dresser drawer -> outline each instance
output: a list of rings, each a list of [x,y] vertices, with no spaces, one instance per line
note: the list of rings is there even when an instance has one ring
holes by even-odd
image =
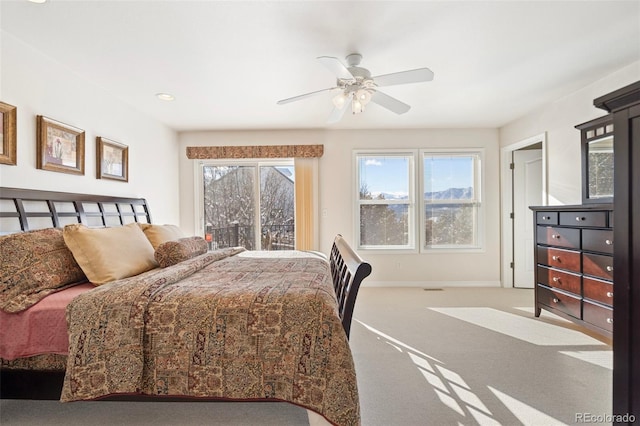
[[[580,229],[564,228],[537,226],[536,234],[536,239],[537,243],[561,247],[580,249]]]
[[[582,232],[582,249],[588,251],[592,251],[610,254],[613,254],[613,230],[602,230],[584,229]]]
[[[613,280],[613,257],[608,255],[602,255],[587,253],[582,253],[582,270],[584,274],[590,275],[606,279]]]
[[[573,293],[578,297],[581,295],[581,276],[579,275],[537,265],[538,283],[551,287]]]
[[[541,264],[553,267],[572,271],[580,273],[581,271],[581,257],[580,252],[554,248],[542,246],[537,246],[537,259],[539,264]]]
[[[559,223],[560,225],[586,227],[601,227],[599,228],[607,227],[607,211],[594,211],[592,212],[578,211],[576,212],[560,212]]]
[[[576,318],[581,318],[581,299],[563,292],[554,290],[538,284],[536,292],[537,291],[538,302],[566,313]]]
[[[613,331],[613,311],[611,308],[603,306],[599,304],[589,302],[586,299],[583,303],[583,320],[598,327],[611,332]]]
[[[610,282],[587,277],[583,277],[583,296],[586,298],[597,301],[610,306],[613,306],[614,289],[614,285]]]
[[[559,221],[558,220],[558,212],[536,212],[536,223],[539,225],[558,225]]]

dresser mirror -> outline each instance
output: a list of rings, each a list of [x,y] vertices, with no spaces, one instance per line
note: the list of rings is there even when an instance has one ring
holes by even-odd
[[[581,132],[582,176],[582,197],[583,203],[608,203],[613,202],[614,188],[614,149],[613,128],[612,117],[608,115],[576,126]]]

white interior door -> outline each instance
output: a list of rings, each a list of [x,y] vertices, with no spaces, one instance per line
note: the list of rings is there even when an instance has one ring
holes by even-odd
[[[534,288],[534,244],[533,213],[529,208],[529,206],[542,204],[542,149],[532,149],[530,150],[519,150],[513,151],[513,198],[514,274],[514,287],[523,288]]]

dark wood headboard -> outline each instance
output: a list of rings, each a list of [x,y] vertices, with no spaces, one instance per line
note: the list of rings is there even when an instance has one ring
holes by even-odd
[[[70,223],[81,223],[90,227],[119,226],[133,222],[152,223],[149,208],[145,199],[72,193],[11,188],[0,188],[0,233],[7,233],[54,227],[62,227]]]

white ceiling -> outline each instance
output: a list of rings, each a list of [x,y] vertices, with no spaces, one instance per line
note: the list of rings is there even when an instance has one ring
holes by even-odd
[[[1,0],[1,29],[30,45],[120,99],[178,131],[228,129],[343,128],[347,129],[458,127],[498,127],[640,59],[640,1],[410,1],[152,1],[74,1],[52,0],[40,5],[21,0]],[[330,92],[286,105],[275,105],[280,99],[335,86],[335,77],[315,59],[319,56],[344,57],[353,51],[364,55],[361,65],[377,75],[428,66],[435,74],[433,82],[387,87],[383,92],[413,106],[405,115],[397,115],[372,103],[362,115],[347,114],[339,124],[327,125],[326,120],[332,108]],[[177,99],[171,103],[159,101],[154,95],[159,92],[171,92]]]

